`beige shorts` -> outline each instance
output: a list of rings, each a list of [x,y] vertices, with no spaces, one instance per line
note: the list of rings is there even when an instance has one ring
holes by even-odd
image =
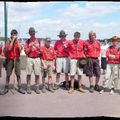
[[[79,75],[83,75],[83,69],[81,69],[78,67],[77,66],[77,59],[70,59],[70,75],[75,75],[77,73]]]
[[[70,59],[67,57],[63,57],[61,58],[56,58],[56,69],[57,73],[63,73],[61,72],[68,73],[69,72],[70,66]]]
[[[31,58],[27,57],[27,61],[26,70],[27,75],[31,75],[34,70],[34,74],[36,75],[40,75],[40,71],[41,67],[40,69],[41,65],[40,58]]]
[[[44,61],[48,66],[47,70],[48,76],[52,76],[53,75],[53,71],[52,67],[53,65],[53,61],[45,60]],[[42,70],[42,74],[44,71],[45,70]],[[42,67],[43,67],[43,66],[42,65]]]

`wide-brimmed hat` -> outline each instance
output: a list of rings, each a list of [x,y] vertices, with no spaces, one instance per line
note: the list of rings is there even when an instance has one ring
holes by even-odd
[[[37,31],[36,32],[34,27],[30,27],[28,33],[36,33]]]
[[[69,34],[66,34],[64,30],[61,30],[59,34],[60,35],[56,35],[60,37],[64,35],[67,36]]]
[[[118,38],[119,37],[116,36],[112,37],[112,42],[116,42],[114,41],[118,42]]]

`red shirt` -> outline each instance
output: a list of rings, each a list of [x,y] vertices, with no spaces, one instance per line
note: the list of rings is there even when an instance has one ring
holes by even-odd
[[[81,39],[77,42],[74,40],[69,41],[68,47],[69,51],[68,49],[70,58],[76,58],[74,59],[82,58],[84,55],[84,48],[83,50],[84,46],[84,41]]]
[[[10,44],[11,41],[6,41],[5,45],[6,53],[6,57],[10,59],[19,59],[20,57],[20,51],[17,43],[14,44],[11,50],[9,50]]]
[[[88,40],[87,40],[84,45],[85,54],[89,57],[96,58],[100,56],[100,42],[96,40],[97,41],[92,42]]]
[[[41,59],[46,60],[54,60],[56,56],[55,53],[54,47],[51,47],[51,46],[48,48],[44,46],[41,46],[41,48],[42,54]]]
[[[32,49],[28,52],[30,53],[26,53],[27,52],[25,51],[29,49],[29,45],[34,42],[35,43],[40,45],[40,43],[38,39],[35,39],[34,41],[30,39],[28,39],[25,44],[24,49],[25,52],[27,56],[30,57],[40,57],[40,52],[36,47],[32,46]]]
[[[68,49],[67,44],[68,46],[68,42],[67,39],[64,43],[62,40],[58,40],[55,42],[54,49],[56,52],[57,57],[68,57],[69,56]]]
[[[118,47],[111,46],[107,49],[106,53],[107,63],[117,64],[120,63],[120,51]],[[108,57],[110,54],[115,55],[115,59],[110,59],[112,58]]]

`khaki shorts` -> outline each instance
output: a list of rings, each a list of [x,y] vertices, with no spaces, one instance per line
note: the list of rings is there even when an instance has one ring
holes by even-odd
[[[53,71],[52,67],[53,65],[53,61],[48,60],[44,60],[44,61],[48,66],[47,70],[48,76],[52,76],[53,75]],[[44,72],[44,68],[42,71],[42,74]],[[41,75],[43,76],[43,74]],[[43,66],[42,65],[42,67],[43,67]]]
[[[61,58],[56,58],[56,69],[57,73],[63,73],[61,72],[68,73],[69,72],[70,66],[70,59],[67,57],[63,57]]]
[[[14,60],[10,59],[7,59],[6,72],[7,76],[9,76],[10,77],[12,73],[14,66]],[[20,68],[20,59],[16,59],[18,60],[15,60],[15,72],[16,76],[20,76],[21,73]]]
[[[70,74],[71,76],[76,74],[77,73],[79,75],[83,75],[83,69],[80,69],[77,65],[77,59],[70,59]]]
[[[40,66],[41,68],[41,63],[40,58],[33,58],[27,57],[27,61],[26,70],[27,75],[31,75],[34,70],[34,74],[36,75],[40,75],[40,68],[41,70]]]

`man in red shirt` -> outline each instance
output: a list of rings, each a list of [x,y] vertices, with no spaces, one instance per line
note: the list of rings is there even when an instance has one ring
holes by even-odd
[[[66,88],[67,89],[69,89],[69,84],[68,82],[69,78],[68,74],[70,66],[69,63],[70,65],[69,61],[70,63],[69,59],[68,46],[67,48],[68,42],[66,39],[66,35],[68,35],[64,32],[66,31],[61,30],[58,36],[60,37],[60,40],[57,40],[55,43],[54,48],[56,52],[56,72],[57,70],[56,78],[56,84],[54,84],[54,89],[58,89],[59,87],[60,82],[59,84],[60,80],[60,73],[62,73],[62,69],[65,74]]]
[[[6,40],[4,51],[4,53],[7,58],[6,73],[6,82],[4,92],[3,90],[2,94],[6,94],[9,90],[9,87],[10,77],[12,73],[14,67],[15,71],[15,73],[17,77],[18,87],[18,92],[23,93],[21,94],[25,94],[25,91],[22,89],[21,85],[21,81],[20,74],[21,76],[20,65],[20,54],[22,47],[19,42],[18,38],[17,34],[18,36],[18,34],[17,30],[13,29],[11,32],[11,39],[7,41]]]
[[[45,45],[43,46],[41,46],[42,56],[41,57],[41,61],[43,66],[43,70],[42,83],[43,84],[42,87],[42,92],[45,93],[46,92],[45,85],[45,78],[47,75],[48,72],[48,90],[52,92],[54,92],[53,86],[53,82],[52,77],[53,71],[54,61],[56,56],[55,55],[54,47],[50,46],[51,40],[51,38],[50,37],[46,37],[45,40]]]
[[[107,67],[106,72],[103,83],[103,89],[99,92],[102,93],[103,93],[108,86],[108,84],[110,80],[111,76],[112,77],[111,86],[110,94],[113,94],[116,88],[117,88],[118,82],[119,70],[120,56],[120,50],[118,46],[118,37],[116,36],[115,35],[112,39],[112,45],[108,48],[106,52],[107,62]]]
[[[100,77],[100,68],[99,61],[98,57],[100,56],[100,42],[96,40],[96,33],[92,31],[90,32],[89,33],[89,41],[88,39],[85,43],[85,47],[84,50],[85,48],[85,53],[88,58],[88,61],[86,67],[86,74],[89,78],[90,86],[90,90],[88,91],[93,92],[94,92],[94,89],[97,91],[101,90],[100,89],[99,85],[98,85]],[[93,76],[96,76],[95,81],[95,86],[94,88],[93,81]]]
[[[30,90],[31,84],[31,75],[34,70],[35,78],[36,88],[35,90],[36,94],[40,94],[39,86],[39,82],[40,68],[41,64],[39,63],[41,62],[40,59],[40,52],[41,54],[40,47],[40,42],[35,36],[36,31],[35,30],[33,27],[30,27],[29,30],[30,39],[27,40],[25,44],[24,50],[27,56],[27,63],[26,67],[27,79],[26,77],[27,81],[27,93],[30,94],[31,94],[31,88]]]
[[[71,94],[74,90],[74,85],[75,75],[77,72],[78,76],[78,87],[79,85],[78,91],[83,92],[85,92],[83,88],[82,87],[82,82],[81,78],[83,73],[83,69],[78,67],[77,65],[78,61],[80,58],[84,58],[85,57],[84,52],[84,42],[81,38],[80,40],[80,34],[79,32],[75,32],[74,35],[74,39],[70,41],[69,40],[68,47],[69,54],[70,60],[70,72],[71,80],[71,84],[69,92]]]

